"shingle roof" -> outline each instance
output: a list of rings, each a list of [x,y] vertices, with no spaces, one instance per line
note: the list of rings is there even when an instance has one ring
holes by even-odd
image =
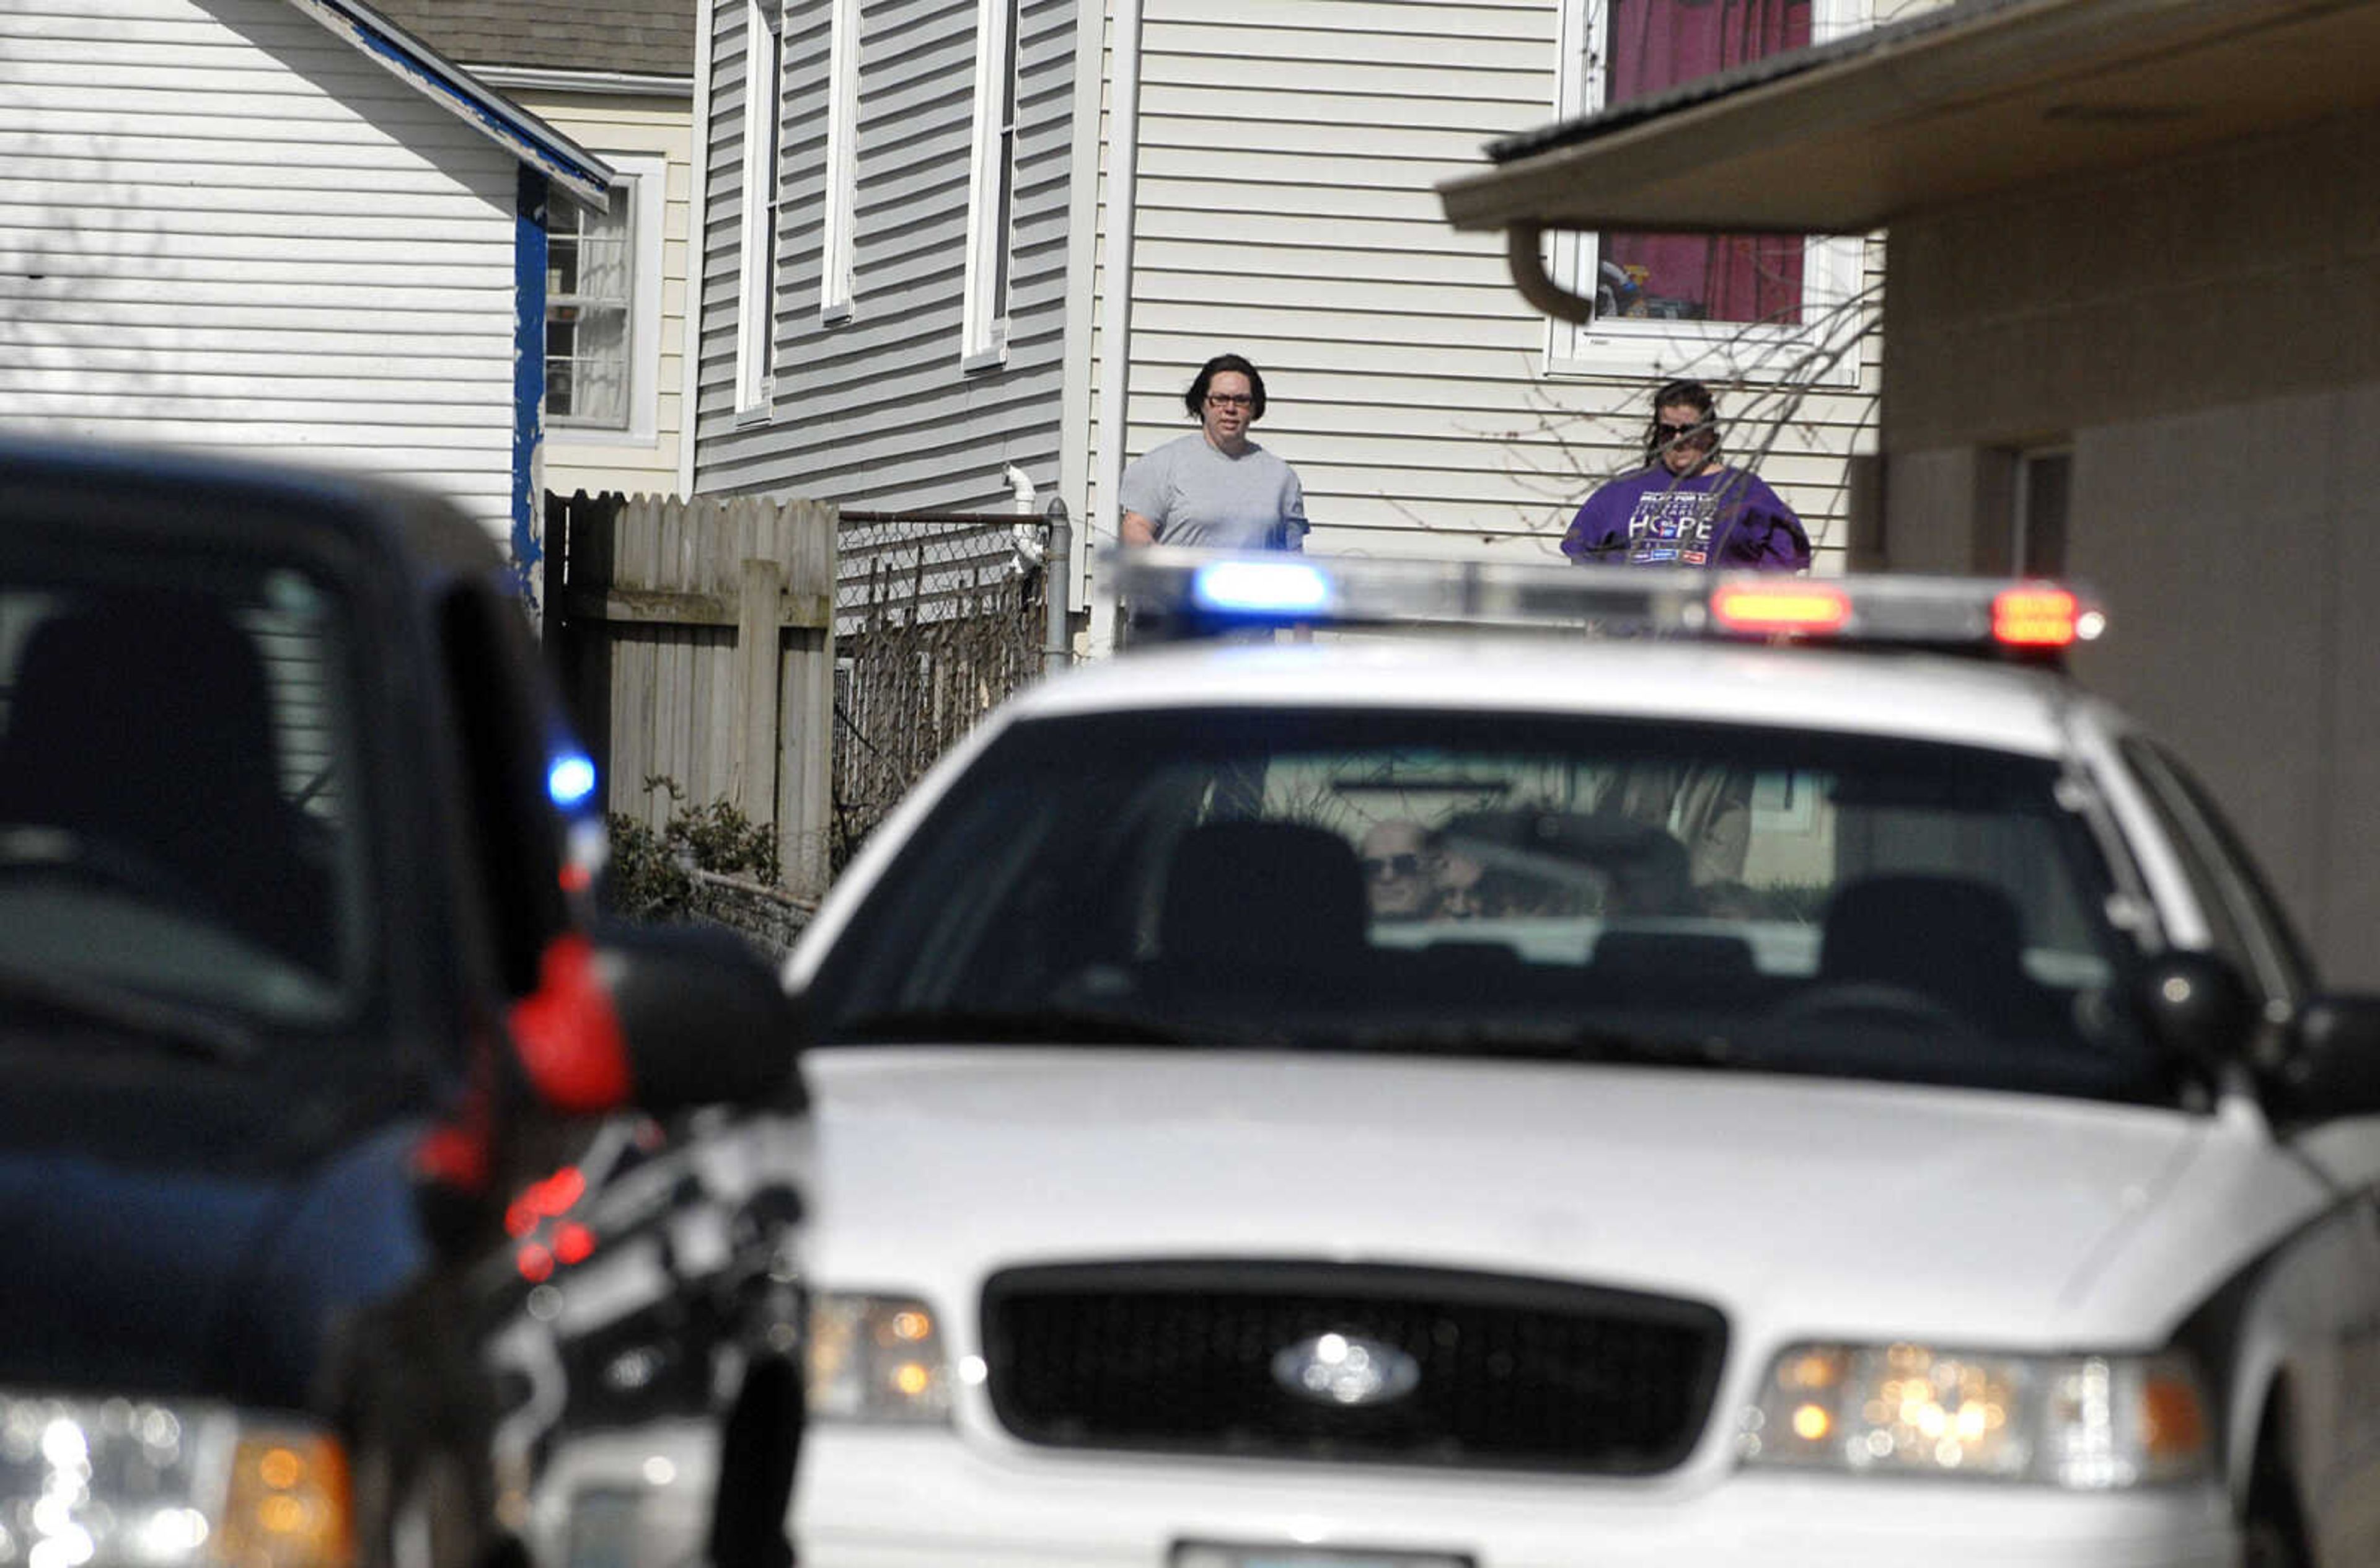
[[[470,67],[493,66],[691,78],[694,70],[695,0],[368,0],[383,17],[453,60]]]

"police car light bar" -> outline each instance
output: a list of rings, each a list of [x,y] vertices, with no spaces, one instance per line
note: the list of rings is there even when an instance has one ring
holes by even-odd
[[[2067,585],[2034,580],[1907,576],[1817,578],[1752,573],[1318,556],[1276,553],[1233,556],[1153,546],[1109,553],[1109,580],[1130,610],[1133,642],[1212,636],[1238,629],[1298,625],[1323,626],[1428,626],[1599,629],[1631,634],[1900,644],[1983,652],[2048,655],[2102,634],[2107,615],[2089,596]]]

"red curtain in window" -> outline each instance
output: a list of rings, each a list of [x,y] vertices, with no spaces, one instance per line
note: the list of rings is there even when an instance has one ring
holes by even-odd
[[[1608,106],[1620,103],[1810,43],[1811,0],[1611,0],[1606,47]],[[1652,314],[1676,314],[1670,302],[1699,307],[1708,320],[1799,323],[1803,294],[1803,239],[1796,236],[1736,236],[1615,234],[1607,237],[1607,255],[1636,278],[1641,308]]]

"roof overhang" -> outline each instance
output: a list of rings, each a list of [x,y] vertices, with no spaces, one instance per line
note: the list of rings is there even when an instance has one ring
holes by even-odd
[[[1505,230],[1516,283],[1539,308],[1574,320],[1585,304],[1545,276],[1539,237],[1548,229],[1864,234],[1898,218],[2068,176],[2130,166],[2380,103],[2380,0],[1973,0],[1904,22],[1748,67],[1666,95],[1490,146],[1494,166],[1439,185],[1447,217],[1459,230]]]
[[[294,6],[347,41],[366,55],[510,152],[518,160],[543,172],[558,188],[600,211],[607,205],[614,170],[547,124],[488,88],[474,76],[356,0],[288,0]]]
[[[694,78],[690,75],[579,70],[571,68],[476,63],[467,67],[480,82],[510,91],[531,91],[639,98],[690,99],[694,92]]]

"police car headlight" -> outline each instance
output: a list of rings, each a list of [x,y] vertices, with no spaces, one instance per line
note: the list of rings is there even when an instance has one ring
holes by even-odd
[[[2211,1427],[2199,1380],[2188,1359],[2178,1355],[2033,1356],[1951,1352],[1913,1344],[1858,1345],[1813,1343],[1792,1346],[1774,1361],[1756,1401],[1744,1414],[1739,1449],[1746,1465],[1934,1477],[1966,1476],[2084,1489],[2106,1489],[2195,1478],[2209,1473]]]
[[[235,1562],[260,1568],[344,1568],[353,1558],[348,1473],[344,1450],[332,1435],[304,1421],[194,1403],[68,1397],[0,1392],[0,1562],[64,1568],[91,1562],[176,1568]]]
[[[808,1381],[808,1413],[821,1418],[900,1423],[947,1421],[950,1411],[949,1371],[936,1319],[923,1303],[910,1298],[832,1294],[814,1296],[811,1307]]]

